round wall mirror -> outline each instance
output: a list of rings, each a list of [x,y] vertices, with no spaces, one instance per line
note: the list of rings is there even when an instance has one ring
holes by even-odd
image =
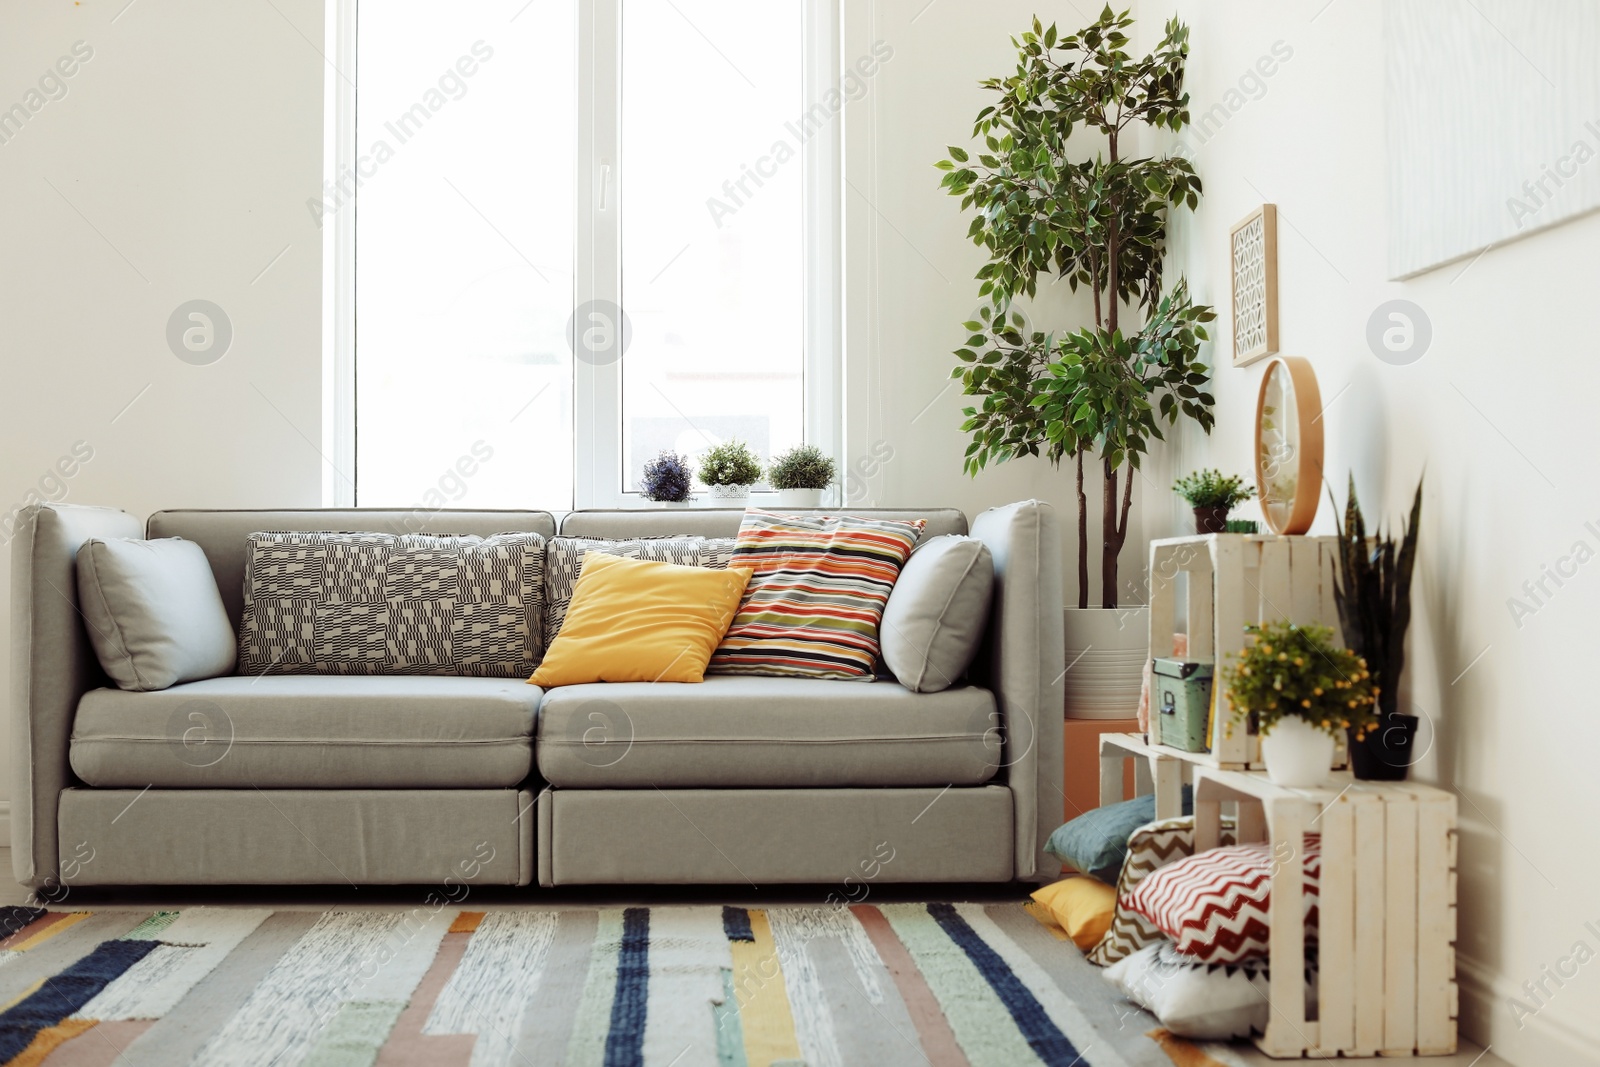
[[[1261,508],[1268,528],[1278,535],[1304,534],[1309,530],[1317,513],[1323,479],[1323,435],[1321,393],[1310,361],[1303,357],[1277,357],[1268,364],[1259,392],[1256,425],[1256,478]]]

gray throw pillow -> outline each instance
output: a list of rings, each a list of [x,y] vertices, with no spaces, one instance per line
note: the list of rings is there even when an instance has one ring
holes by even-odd
[[[880,634],[883,660],[900,684],[915,692],[939,692],[960,681],[976,654],[987,624],[993,589],[993,559],[985,543],[968,537],[948,535],[931,539],[918,546],[901,570],[883,613]]]
[[[91,642],[104,671],[120,689],[135,691],[163,690],[177,683],[231,674],[236,662],[236,639],[208,561],[198,544],[178,538],[149,540],[129,539],[88,540],[80,549],[76,559],[79,599]]]

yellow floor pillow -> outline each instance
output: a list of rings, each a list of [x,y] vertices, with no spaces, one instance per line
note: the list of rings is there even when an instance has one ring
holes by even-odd
[[[1086,876],[1073,876],[1041,888],[1032,894],[1032,898],[1047,909],[1080,950],[1087,952],[1100,942],[1109,928],[1115,911],[1116,889],[1094,878]]]
[[[586,554],[564,623],[529,682],[546,688],[597,682],[701,682],[708,662],[737,610],[750,573],[746,570],[716,570],[629,559],[590,551]]]

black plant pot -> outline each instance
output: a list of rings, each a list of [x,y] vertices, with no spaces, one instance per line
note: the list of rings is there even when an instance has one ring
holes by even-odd
[[[1352,773],[1356,779],[1372,781],[1405,781],[1408,777],[1410,767],[1415,758],[1414,744],[1420,719],[1415,716],[1397,714],[1381,718],[1377,728],[1360,741],[1355,740],[1354,732],[1350,731],[1349,740]]]
[[[1202,535],[1226,532],[1226,524],[1230,509],[1223,507],[1193,507],[1196,526],[1196,533]]]

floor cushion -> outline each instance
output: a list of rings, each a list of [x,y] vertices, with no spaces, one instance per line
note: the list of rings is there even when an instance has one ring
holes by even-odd
[[[1135,830],[1128,840],[1128,854],[1118,879],[1116,912],[1105,938],[1086,955],[1091,962],[1103,967],[1127,957],[1140,949],[1165,939],[1165,934],[1150,920],[1132,907],[1132,894],[1143,880],[1166,865],[1193,854],[1194,822],[1192,815],[1149,823]],[[1224,818],[1221,839],[1226,844],[1233,844],[1233,824]]]
[[[1203,962],[1228,963],[1268,956],[1270,927],[1271,879],[1275,864],[1294,861],[1288,845],[1261,842],[1209,850],[1163,867],[1140,882],[1130,893],[1128,905],[1171,939],[1179,952]],[[1318,922],[1318,897],[1320,869],[1320,834],[1305,834],[1302,909],[1307,944],[1315,941]]]
[[[1130,1000],[1154,1014],[1173,1034],[1193,1039],[1226,1040],[1264,1031],[1270,1015],[1269,975],[1265,961],[1255,960],[1240,964],[1207,964],[1179,954],[1171,942],[1164,941],[1148,946],[1110,966],[1103,975]]]
[[[1099,807],[1072,819],[1052,833],[1044,849],[1073,869],[1115,886],[1128,851],[1129,839],[1135,830],[1155,820],[1155,798],[1152,793],[1129,800]],[[1184,785],[1182,793],[1183,814],[1192,814],[1192,788]]]
[[[1115,912],[1116,894],[1113,888],[1098,880],[1080,875],[1066,878],[1041,888],[1031,894],[1033,900],[1046,908],[1081,951],[1088,952],[1102,939],[1108,930]]]

